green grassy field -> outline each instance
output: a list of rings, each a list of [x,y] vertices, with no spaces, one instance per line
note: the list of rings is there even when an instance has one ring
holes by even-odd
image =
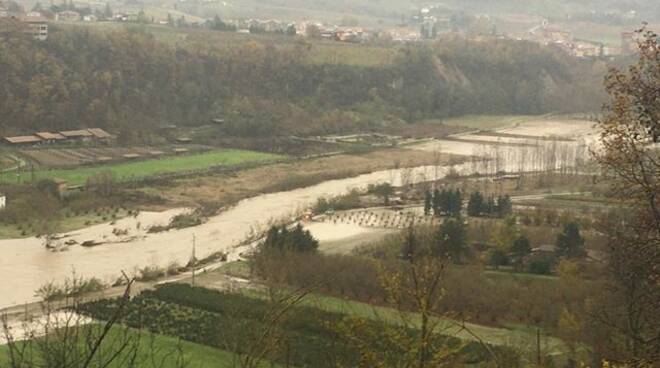
[[[278,155],[242,150],[226,149],[196,154],[158,159],[83,167],[71,169],[61,169],[37,171],[34,174],[34,179],[61,179],[72,185],[84,184],[89,177],[104,172],[111,172],[118,181],[124,181],[144,178],[158,174],[183,172],[201,170],[221,165],[229,167],[247,163],[274,161],[284,157]],[[3,175],[2,180],[14,182],[19,181],[26,182],[32,180],[32,174],[28,172],[21,172],[17,178],[15,173],[8,173]]]
[[[219,367],[217,368],[232,367],[235,357],[233,353],[211,347],[182,340],[172,337],[161,335],[151,335],[142,331],[140,338],[140,343],[137,355],[138,367],[153,368],[152,360],[157,362],[157,367],[162,368],[177,368],[177,366],[174,353],[180,348],[183,352],[183,360],[187,363],[186,368]],[[8,348],[6,345],[0,345],[0,367],[7,367],[9,363]],[[122,331],[119,327],[115,327],[110,333],[107,341],[119,341]],[[108,365],[108,368],[123,368],[121,364],[116,363]],[[269,363],[261,365],[264,367],[279,367],[279,365],[272,365]],[[137,337],[137,331],[133,332]]]
[[[456,337],[466,340],[473,341],[480,339],[487,343],[499,346],[512,346],[526,348],[528,342],[534,341],[534,334],[529,331],[518,329],[512,329],[492,327],[470,323],[461,323],[447,319],[440,324],[439,332],[444,335]],[[316,294],[305,299],[302,304],[326,311],[351,315],[369,319],[383,321],[389,323],[401,323],[399,311],[390,308],[375,306],[370,304]],[[560,339],[548,336],[542,338],[544,350],[552,354],[565,354],[566,346]]]

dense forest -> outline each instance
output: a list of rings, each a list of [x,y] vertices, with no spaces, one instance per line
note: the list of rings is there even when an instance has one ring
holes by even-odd
[[[443,39],[432,45],[401,45],[393,62],[374,66],[361,66],[310,62],[315,45],[301,42],[279,44],[251,41],[229,46],[192,41],[176,46],[161,43],[146,31],[130,30],[107,32],[84,29],[60,29],[53,26],[47,42],[36,42],[17,32],[5,32],[0,47],[0,125],[3,135],[24,133],[39,130],[99,126],[118,134],[127,142],[140,142],[152,134],[154,127],[165,125],[200,125],[215,117],[225,117],[227,133],[235,136],[313,134],[373,128],[377,126],[467,114],[536,114],[550,112],[584,112],[598,109],[602,100],[593,87],[600,84],[605,65],[601,62],[579,61],[557,51],[529,43],[493,39],[481,42],[470,42],[457,38]]]

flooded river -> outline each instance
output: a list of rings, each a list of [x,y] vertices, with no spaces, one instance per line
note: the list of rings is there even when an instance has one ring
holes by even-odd
[[[290,217],[314,203],[317,198],[342,194],[353,188],[358,188],[385,181],[398,185],[402,178],[408,182],[415,182],[433,179],[436,174],[445,175],[447,168],[418,167],[410,169],[380,171],[351,178],[329,181],[310,187],[284,192],[262,195],[241,201],[236,206],[212,218],[200,226],[154,234],[143,234],[135,239],[87,248],[77,245],[69,247],[66,251],[53,252],[46,249],[42,239],[35,238],[0,240],[0,300],[0,308],[36,301],[35,290],[48,281],[62,282],[75,271],[76,275],[86,277],[97,277],[107,282],[114,282],[122,271],[131,273],[145,266],[165,267],[174,261],[183,266],[191,257],[193,234],[196,241],[196,255],[200,258],[218,251],[230,252],[230,259],[236,259],[240,250],[235,247],[253,230],[263,228],[272,220]],[[111,237],[113,228],[135,227],[135,222],[150,223],[163,223],[182,210],[173,210],[163,213],[144,213],[137,219],[126,219],[118,221],[115,225],[103,224],[72,232],[70,237],[79,241],[87,239],[100,240],[107,236]]]
[[[35,290],[49,281],[61,282],[72,275],[73,270],[78,276],[99,278],[111,283],[124,271],[130,274],[145,266],[165,267],[174,262],[184,266],[191,257],[193,236],[195,237],[197,259],[219,251],[228,252],[230,260],[238,258],[241,249],[236,246],[256,229],[263,229],[271,220],[289,218],[313,204],[319,197],[340,195],[351,189],[386,181],[396,185],[432,180],[442,177],[450,170],[446,167],[427,167],[380,171],[351,178],[329,181],[310,187],[284,192],[262,195],[241,201],[231,209],[213,217],[200,226],[149,235],[145,230],[150,225],[168,223],[169,219],[186,209],[171,210],[161,213],[144,213],[135,218],[122,219],[113,224],[102,224],[72,232],[67,239],[73,239],[80,243],[89,239],[107,243],[102,245],[88,248],[77,245],[71,246],[65,251],[53,252],[46,249],[42,239],[35,238],[0,240],[0,309],[11,306],[36,301]],[[483,143],[447,141],[436,143],[438,147],[428,144],[418,149],[436,150],[472,156]],[[506,159],[496,169],[508,171],[527,171],[538,170],[533,161],[523,166],[516,160]],[[468,163],[453,167],[461,174],[486,171],[479,166]],[[114,233],[114,229],[129,229],[134,236],[120,238]]]

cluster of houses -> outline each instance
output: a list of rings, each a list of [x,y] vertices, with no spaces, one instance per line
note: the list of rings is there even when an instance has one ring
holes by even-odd
[[[554,46],[563,50],[569,54],[578,58],[590,58],[607,57],[633,54],[636,50],[637,46],[635,36],[636,34],[632,32],[623,32],[621,35],[621,46],[611,46],[598,42],[578,39],[574,38],[569,31],[550,26],[546,21],[539,25],[529,30],[529,39],[542,44]]]
[[[23,28],[23,32],[33,37],[34,39],[42,41],[46,40],[48,36],[48,20],[39,13],[37,12],[19,13],[11,12],[0,0],[0,22],[7,21],[15,24]],[[0,33],[4,31],[0,28]]]
[[[32,146],[44,144],[79,142],[89,142],[93,141],[102,142],[107,142],[114,139],[114,136],[102,129],[98,128],[91,128],[89,129],[84,129],[54,132],[38,132],[31,135],[3,137],[2,141],[5,145],[17,147],[18,146]]]
[[[366,41],[370,38],[371,34],[360,27],[345,27],[334,25],[328,26],[318,22],[309,21],[299,22],[289,22],[270,19],[265,20],[259,19],[236,20],[228,21],[236,30],[239,33],[277,33],[291,35],[295,35],[312,38],[317,38],[343,42],[357,43]]]
[[[65,10],[60,12],[55,13],[54,18],[55,21],[68,22],[96,22],[100,20],[98,16],[94,14],[87,14],[83,15],[77,11],[69,10]],[[126,13],[117,13],[107,18],[102,19],[113,21],[120,22],[138,22],[140,19],[140,13],[132,12],[128,12]]]

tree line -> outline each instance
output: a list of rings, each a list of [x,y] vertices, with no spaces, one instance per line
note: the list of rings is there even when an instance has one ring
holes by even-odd
[[[460,216],[463,206],[462,192],[458,189],[444,189],[426,190],[424,198],[424,214],[428,216],[432,214],[436,216]],[[467,205],[467,215],[473,217],[491,217],[504,218],[512,213],[512,204],[510,196],[508,194],[496,197],[491,196],[486,199],[481,192],[477,191],[470,195]]]

